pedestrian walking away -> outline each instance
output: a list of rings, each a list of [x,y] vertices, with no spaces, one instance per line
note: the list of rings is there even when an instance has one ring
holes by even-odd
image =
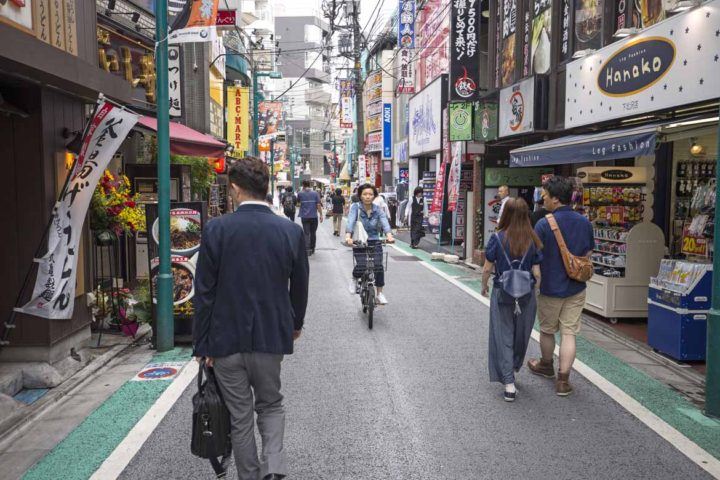
[[[268,168],[260,159],[248,158],[236,162],[229,170],[231,193],[238,207],[234,213],[212,220],[203,231],[195,279],[193,338],[193,355],[213,367],[222,395],[230,413],[232,446],[239,480],[280,479],[288,474],[288,463],[284,447],[285,413],[280,381],[281,365],[284,355],[293,354],[293,343],[300,337],[307,305],[309,278],[309,268],[305,248],[305,237],[300,227],[275,215],[264,200],[269,180]],[[254,428],[254,413],[262,442],[262,452],[258,459]]]
[[[345,198],[342,194],[342,189],[336,189],[332,198],[332,205],[333,227],[334,235],[339,237],[342,224],[343,215],[346,202]]]
[[[297,197],[294,192],[292,186],[288,186],[281,200],[284,215],[294,222],[296,213],[296,206],[298,201]]]
[[[415,187],[410,208],[406,207],[410,220],[409,222],[411,230],[411,248],[417,248],[421,239],[425,236],[425,231],[423,225],[425,214],[425,201],[422,187]]]
[[[379,195],[376,187],[370,184],[365,184],[357,188],[360,202],[353,204],[348,215],[346,230],[346,243],[351,246],[355,245],[352,237],[359,220],[367,234],[367,246],[374,249],[375,254],[374,263],[376,268],[375,275],[375,283],[377,292],[376,299],[378,304],[383,305],[388,303],[383,291],[385,283],[382,243],[379,236],[384,232],[388,243],[393,243],[394,239],[387,217],[381,208],[372,202]],[[353,271],[353,279],[350,284],[350,293],[357,293],[357,279],[361,278],[362,274],[365,269],[366,256],[362,254],[355,255],[356,265]]]
[[[490,381],[503,383],[504,387],[504,400],[511,402],[516,399],[515,373],[519,371],[524,361],[537,310],[535,289],[540,283],[541,241],[532,228],[529,217],[529,209],[524,199],[514,198],[507,201],[496,233],[491,236],[485,250],[486,259],[483,270],[482,283],[482,295],[488,296],[488,283],[490,276],[494,274],[490,308],[488,360]]]
[[[316,245],[316,233],[319,225],[323,220],[323,210],[321,196],[315,191],[310,189],[310,182],[306,180],[307,181],[303,181],[303,190],[296,196],[300,207],[299,213],[305,234],[306,243],[308,256],[314,254]]]
[[[555,378],[555,371],[553,363],[553,354],[555,347],[555,333],[560,332],[561,338],[558,373],[556,383],[556,393],[561,396],[570,395],[573,391],[569,378],[576,353],[576,336],[580,331],[582,311],[585,303],[586,283],[571,279],[568,275],[559,246],[551,225],[550,220],[555,221],[570,253],[577,256],[589,256],[594,248],[594,239],[592,225],[587,218],[576,212],[569,206],[573,192],[573,184],[569,179],[555,175],[543,184],[544,208],[552,213],[538,222],[534,229],[543,245],[543,259],[540,265],[543,280],[538,298],[538,315],[541,332],[540,336],[541,358],[529,361],[528,366],[533,373],[548,378]]]

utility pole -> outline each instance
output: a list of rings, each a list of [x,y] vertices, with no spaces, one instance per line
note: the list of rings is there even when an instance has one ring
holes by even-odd
[[[357,150],[355,158],[358,159],[360,155],[364,153],[365,146],[364,131],[363,91],[361,64],[362,42],[359,19],[360,17],[360,0],[351,0],[353,7],[353,12],[352,16],[353,22],[353,37],[354,43],[353,52],[356,108],[356,120]]]
[[[174,325],[172,296],[173,278],[171,271],[170,238],[170,161],[169,128],[169,96],[168,73],[168,19],[167,0],[156,0],[155,7],[157,48],[156,49],[157,129],[157,145],[158,209],[159,231],[159,268],[157,286],[157,320],[156,347],[159,352],[164,352],[174,348]]]
[[[706,378],[706,397],[705,414],[710,417],[720,418],[720,283],[718,279],[720,275],[720,222],[715,221],[714,230],[713,266],[712,303],[707,322],[707,340],[706,361],[707,365]],[[720,168],[716,167],[716,200],[720,192]],[[720,135],[717,142],[720,147]],[[720,126],[718,132],[720,133]]]

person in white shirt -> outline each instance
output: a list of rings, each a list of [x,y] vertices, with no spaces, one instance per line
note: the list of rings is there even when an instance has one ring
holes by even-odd
[[[499,210],[497,223],[499,224],[503,213],[504,207],[507,201],[510,197],[509,194],[509,188],[506,184],[499,187],[497,195],[500,201],[500,210]]]

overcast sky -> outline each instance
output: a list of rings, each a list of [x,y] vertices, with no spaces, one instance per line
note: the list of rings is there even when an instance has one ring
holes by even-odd
[[[361,9],[360,22],[361,28],[368,26],[366,30],[366,35],[369,28],[368,23],[373,24],[377,16],[380,15],[375,30],[377,30],[384,25],[389,17],[396,12],[398,4],[398,0],[361,0]],[[275,15],[279,16],[286,15],[306,15],[314,10],[321,13],[321,0],[274,0],[274,5]],[[379,13],[377,12],[376,7],[379,3]],[[343,0],[335,0],[339,2]]]

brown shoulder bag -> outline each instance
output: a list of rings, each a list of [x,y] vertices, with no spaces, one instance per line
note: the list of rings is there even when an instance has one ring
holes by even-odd
[[[586,257],[573,255],[568,249],[556,220],[552,214],[547,214],[546,217],[555,236],[563,261],[568,277],[579,282],[587,282],[592,276],[594,272],[592,261]]]

